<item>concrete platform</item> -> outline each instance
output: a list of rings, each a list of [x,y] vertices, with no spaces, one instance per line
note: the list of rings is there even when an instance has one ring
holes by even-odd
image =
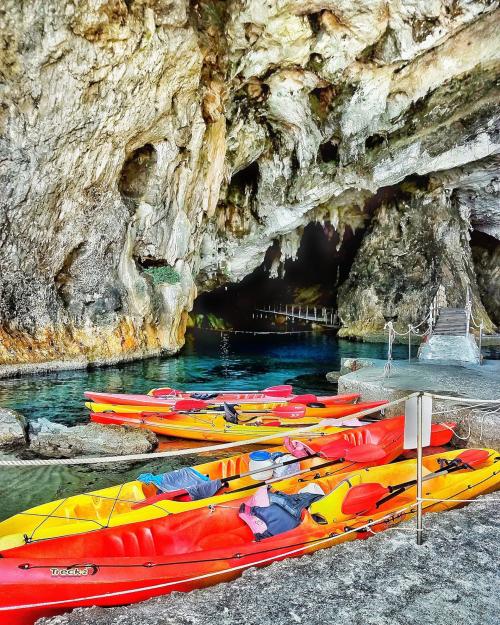
[[[347,364],[352,371],[338,377],[338,393],[360,393],[363,401],[386,399],[391,401],[405,396],[415,391],[423,391],[469,399],[499,399],[499,405],[485,408],[472,405],[464,406],[448,400],[434,400],[435,421],[453,420],[459,423],[457,432],[460,438],[454,442],[469,446],[487,446],[500,449],[500,412],[491,412],[500,406],[500,361],[485,360],[483,365],[473,365],[461,366],[449,364],[428,363],[420,361],[393,361],[390,377],[384,377],[385,360],[351,360],[343,362],[343,368]],[[404,408],[398,406],[387,411],[389,416],[401,413]]]

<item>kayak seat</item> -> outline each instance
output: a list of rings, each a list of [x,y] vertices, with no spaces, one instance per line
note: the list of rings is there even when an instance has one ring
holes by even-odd
[[[106,555],[118,557],[130,557],[153,556],[157,555],[157,551],[154,536],[150,527],[146,526],[139,529],[125,531],[107,536],[105,549]]]

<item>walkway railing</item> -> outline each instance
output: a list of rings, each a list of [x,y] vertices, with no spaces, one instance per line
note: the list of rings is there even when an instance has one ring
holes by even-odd
[[[297,304],[275,304],[256,309],[256,313],[267,314],[272,314],[305,321],[312,322],[324,325],[328,327],[338,328],[341,324],[337,311],[333,308],[325,307],[320,307]]]
[[[384,369],[385,378],[389,376],[392,368],[393,357],[392,354],[393,344],[397,336],[401,337],[408,336],[408,362],[412,359],[411,351],[412,345],[411,338],[412,334],[423,338],[432,336],[439,314],[439,312],[446,304],[444,287],[440,286],[429,307],[429,311],[427,315],[418,325],[408,324],[408,330],[402,333],[395,330],[393,322],[390,321],[385,324],[384,329],[388,331],[388,341],[387,362]],[[466,303],[464,309],[466,317],[466,325],[465,336],[469,335],[472,326],[479,331],[478,347],[480,356],[480,364],[484,364],[481,355],[484,324],[482,320],[478,325],[472,313],[472,299],[470,289],[471,288],[467,287],[466,294]],[[422,333],[416,331],[425,324],[427,324],[427,330]]]

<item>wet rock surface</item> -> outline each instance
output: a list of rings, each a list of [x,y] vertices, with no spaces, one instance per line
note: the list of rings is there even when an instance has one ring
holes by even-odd
[[[23,447],[27,441],[26,430],[27,432],[27,422],[24,416],[16,410],[0,408],[0,449],[8,450]]]
[[[313,555],[274,564],[264,569],[252,569],[233,582],[186,594],[178,593],[134,605],[107,609],[95,608],[76,610],[72,613],[38,621],[38,625],[87,625],[90,621],[96,625],[166,625],[219,623],[225,625],[244,622],[250,625],[304,623],[319,625],[329,622],[357,625],[423,625],[466,623],[473,625],[496,625],[498,618],[497,600],[495,588],[500,580],[497,560],[499,521],[498,513],[498,493],[479,499],[464,509],[424,516],[425,544],[416,546],[414,524],[408,523],[364,541],[357,541],[318,552]]]
[[[156,435],[150,431],[118,426],[106,426],[93,423],[71,427],[67,427],[61,424],[54,423],[43,418],[30,423],[30,442],[29,451],[38,456],[46,458],[69,458],[83,456],[109,456],[146,453],[151,451],[157,446],[158,442]]]

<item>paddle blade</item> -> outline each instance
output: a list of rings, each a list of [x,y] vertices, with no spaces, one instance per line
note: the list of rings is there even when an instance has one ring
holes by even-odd
[[[286,397],[292,394],[293,389],[291,385],[277,385],[279,386],[274,386],[266,388],[262,391],[265,395],[273,397]]]
[[[345,459],[353,462],[362,463],[371,463],[379,461],[387,455],[383,447],[373,444],[363,444],[354,446],[346,452]]]
[[[345,458],[348,451],[354,445],[350,441],[343,439],[333,441],[333,442],[324,446],[319,449],[317,453],[322,457],[327,459],[336,460],[341,458]]]
[[[177,499],[182,497],[183,499],[188,496],[187,500],[191,500],[188,491],[184,489],[178,489],[178,490],[167,492],[162,493],[158,495],[152,496],[137,503],[132,506],[132,510],[136,510],[156,503],[163,500],[172,500]]]
[[[273,413],[283,418],[294,419],[301,418],[305,416],[306,412],[306,406],[299,404],[298,405],[292,404],[287,405],[275,407],[272,411]]]
[[[458,423],[454,422],[449,422],[447,423],[432,424],[430,443],[430,446],[435,447],[439,447],[446,444],[450,442],[451,439],[454,434],[454,429]]]
[[[390,492],[388,488],[384,487],[378,483],[364,483],[350,488],[342,504],[341,510],[343,514],[356,516],[366,512],[374,508],[378,501],[384,496]]]
[[[487,460],[489,456],[489,451],[482,449],[468,449],[456,456],[455,460],[459,460],[463,463],[471,467],[478,466],[482,464]]]
[[[174,410],[185,410],[183,411],[192,410],[196,410],[206,408],[209,404],[203,400],[191,399],[184,399],[176,402],[174,406]]]
[[[168,396],[174,393],[174,389],[167,387],[163,388],[159,388],[153,389],[152,390],[150,394],[154,397]]]
[[[297,404],[303,404],[305,405],[312,402],[317,402],[318,400],[317,396],[310,394],[303,394],[305,395],[300,395],[296,396],[293,398],[293,402]]]

